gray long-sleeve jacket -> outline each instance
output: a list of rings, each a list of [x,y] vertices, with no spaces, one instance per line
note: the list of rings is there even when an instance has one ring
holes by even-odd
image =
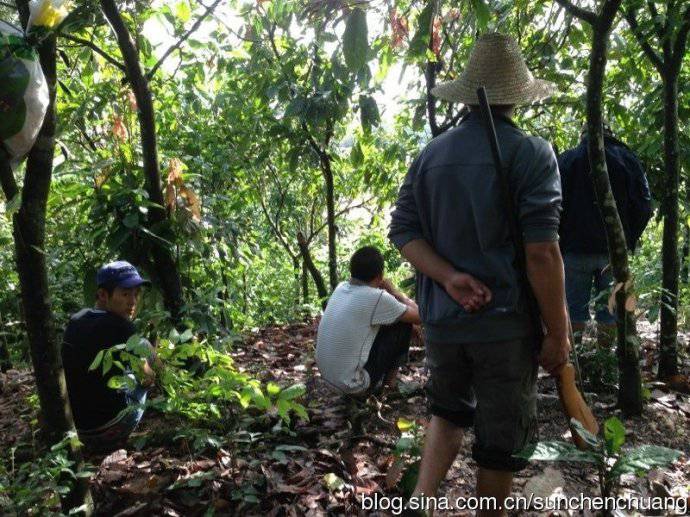
[[[389,237],[399,250],[414,239],[425,239],[436,251],[459,270],[473,275],[485,283],[493,293],[492,302],[479,313],[468,313],[447,294],[441,285],[419,272],[417,279],[417,298],[428,341],[441,343],[492,342],[526,337],[531,333],[530,320],[526,312],[514,264],[515,254],[508,227],[505,209],[501,202],[500,186],[485,130],[479,113],[471,112],[457,127],[431,141],[413,163],[401,188],[392,217]],[[511,189],[525,243],[557,241],[561,204],[561,192],[557,161],[550,145],[541,138],[527,136],[507,118],[495,117],[496,129],[504,161],[511,164],[510,177]]]

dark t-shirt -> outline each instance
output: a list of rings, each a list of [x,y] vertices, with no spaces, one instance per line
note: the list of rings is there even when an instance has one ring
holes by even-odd
[[[104,376],[101,366],[91,371],[89,369],[99,351],[108,349],[113,346],[126,342],[136,331],[131,322],[113,313],[95,309],[84,309],[71,317],[64,335],[62,350],[62,356],[70,402],[77,429],[88,430],[96,428],[115,418],[126,406],[126,397],[122,391],[110,388],[106,384],[112,376],[122,374],[118,369],[114,368]]]

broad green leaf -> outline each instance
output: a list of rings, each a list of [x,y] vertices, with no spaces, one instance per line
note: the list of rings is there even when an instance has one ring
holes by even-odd
[[[277,410],[278,410],[278,414],[286,423],[290,424],[290,418],[289,414],[291,407],[291,402],[285,399],[279,399],[276,404]]]
[[[279,396],[280,399],[288,400],[292,400],[298,398],[302,396],[306,393],[306,387],[303,383],[299,383],[291,386],[282,391]]]
[[[176,4],[176,14],[179,19],[185,24],[191,17],[191,10],[189,4],[187,0],[182,0]]]
[[[360,143],[356,142],[352,147],[350,155],[350,159],[353,166],[357,167],[361,165],[364,160],[364,155]]]
[[[429,41],[432,17],[434,10],[434,0],[429,0],[424,8],[418,17],[417,22],[418,27],[416,32],[410,43],[408,55],[413,58],[419,58],[425,56]]]
[[[621,456],[608,474],[609,479],[616,478],[627,473],[636,473],[641,471],[646,472],[655,467],[660,467],[670,464],[681,456],[681,452],[677,450],[655,445],[644,445],[635,448]]]
[[[610,454],[616,454],[625,442],[625,428],[621,421],[616,416],[608,418],[604,423],[604,436],[607,452]]]
[[[366,95],[361,95],[359,101],[361,124],[365,134],[369,134],[372,128],[378,126],[380,121],[380,115],[377,103],[376,102],[373,97]]]
[[[483,31],[487,27],[491,14],[488,6],[485,0],[471,0],[471,2],[477,21],[478,28]]]
[[[343,50],[345,61],[349,69],[353,72],[357,72],[364,66],[367,61],[367,53],[369,48],[368,39],[368,32],[366,14],[363,10],[355,7],[348,18],[343,36]]]
[[[89,371],[92,371],[96,369],[101,363],[103,359],[104,354],[105,350],[100,350],[97,354],[89,367]]]
[[[570,423],[571,427],[577,434],[581,438],[591,447],[594,449],[598,449],[601,445],[600,439],[585,429],[580,421],[574,418],[571,418]]]
[[[268,382],[266,388],[268,394],[272,396],[276,396],[280,393],[281,389],[279,385],[273,382]]]
[[[580,451],[574,444],[560,441],[546,441],[530,445],[523,450],[513,456],[529,460],[544,461],[559,461],[582,462],[597,463],[601,460],[598,455],[591,451]]]

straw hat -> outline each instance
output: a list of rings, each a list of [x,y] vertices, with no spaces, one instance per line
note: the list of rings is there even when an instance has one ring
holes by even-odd
[[[476,89],[485,85],[490,105],[512,105],[529,103],[551,96],[555,90],[555,85],[550,82],[534,78],[527,67],[517,42],[509,36],[497,33],[489,33],[479,38],[472,50],[467,66],[458,79],[438,85],[432,89],[432,94],[444,100],[466,104],[478,104]]]

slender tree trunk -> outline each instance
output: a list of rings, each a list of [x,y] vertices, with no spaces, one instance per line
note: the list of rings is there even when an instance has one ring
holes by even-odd
[[[308,304],[310,301],[309,287],[308,278],[308,269],[306,265],[306,262],[304,258],[302,258],[301,267],[301,276],[302,298],[304,304]]]
[[[599,207],[604,220],[612,270],[617,284],[621,286],[616,293],[618,320],[617,353],[619,362],[620,380],[618,404],[626,415],[641,415],[643,401],[639,357],[638,341],[633,317],[626,309],[626,301],[629,296],[632,282],[629,268],[627,246],[623,229],[611,188],[606,164],[603,131],[602,102],[604,76],[606,67],[608,42],[611,27],[621,0],[605,2],[601,15],[597,16],[593,24],[593,36],[587,91],[588,152],[591,168],[591,174]]]
[[[329,279],[331,290],[335,289],[338,283],[337,262],[336,232],[334,190],[334,181],[330,157],[324,153],[321,158],[323,175],[325,181],[327,208],[328,249],[328,257]]]
[[[690,263],[689,265],[690,257],[690,226],[686,224],[684,227],[684,242],[681,255],[681,269],[680,280],[682,284],[687,284],[690,278]]]
[[[295,305],[300,305],[301,287],[301,262],[298,256],[294,256],[296,257],[292,257],[293,265],[293,270],[295,285]]]
[[[114,0],[101,0],[102,11],[109,22],[117,38],[118,44],[124,60],[127,72],[127,78],[132,87],[138,106],[138,116],[140,128],[145,180],[145,186],[150,200],[158,205],[149,209],[148,223],[152,232],[157,233],[169,228],[169,222],[164,209],[165,204],[162,191],[157,149],[156,129],[153,102],[148,82],[142,71],[137,50]],[[165,305],[175,322],[179,321],[183,300],[182,286],[178,267],[171,250],[159,243],[154,242],[151,247],[151,253],[156,267],[155,276],[162,290]]]
[[[220,298],[224,301],[221,311],[221,323],[225,329],[233,329],[233,324],[232,319],[227,312],[227,303],[230,298],[230,287],[228,279],[225,273],[225,270],[227,262],[227,257],[225,252],[219,242],[216,248],[218,253],[221,264],[221,270],[220,274],[223,285]]]
[[[679,212],[678,208],[679,196],[679,180],[678,103],[678,76],[667,72],[664,83],[664,138],[666,178],[665,184],[666,192],[664,203],[664,220],[662,254],[662,301],[660,315],[660,354],[658,378],[662,380],[678,373],[677,356],[677,320],[679,277],[680,266],[678,248]]]
[[[329,294],[323,278],[320,272],[314,263],[306,240],[301,232],[298,232],[297,236],[298,244],[305,266],[309,271],[316,287],[318,296],[321,300],[325,300]],[[324,301],[323,305],[325,305]]]
[[[49,89],[49,103],[46,116],[36,142],[28,157],[19,210],[13,217],[13,231],[16,266],[19,278],[21,298],[35,380],[41,408],[43,439],[47,444],[52,445],[62,440],[68,432],[76,432],[69,402],[59,346],[56,338],[48,287],[48,277],[45,256],[45,228],[47,204],[52,176],[56,126],[55,98],[56,72],[56,48],[55,37],[51,36],[44,41],[39,50],[40,61]],[[75,482],[71,490],[62,497],[62,507],[65,514],[74,507],[85,506],[85,513],[90,514],[93,506],[87,480],[82,478]],[[6,156],[3,152],[0,159],[3,191],[9,200],[19,193]],[[76,463],[76,469],[82,469],[83,463],[80,448],[70,443],[69,452],[70,459]],[[25,26],[28,12],[27,2],[19,0],[17,4]]]
[[[11,358],[10,355],[6,335],[3,334],[0,343],[0,372],[6,373],[5,372],[12,368]],[[5,328],[2,316],[0,313],[0,333]],[[7,162],[3,156],[0,161]],[[0,164],[0,168],[4,165]]]

